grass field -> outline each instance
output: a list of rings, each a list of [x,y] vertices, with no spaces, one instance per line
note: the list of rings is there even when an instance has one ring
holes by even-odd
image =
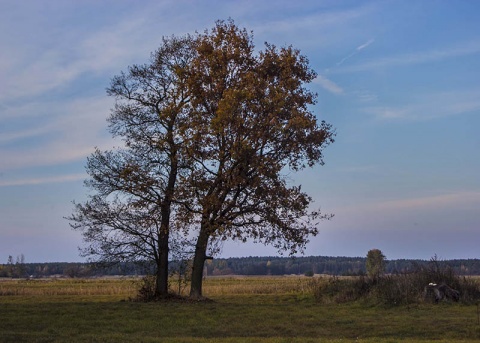
[[[374,306],[363,303],[331,304],[319,304],[314,301],[309,285],[311,279],[303,277],[237,277],[233,278],[210,278],[205,281],[204,294],[213,301],[188,303],[172,302],[145,303],[129,301],[133,297],[139,284],[138,280],[126,279],[107,279],[87,280],[77,279],[0,281],[0,342],[262,342],[266,343],[283,342],[480,342],[480,329],[477,306],[446,303],[437,305],[422,305],[395,307]]]

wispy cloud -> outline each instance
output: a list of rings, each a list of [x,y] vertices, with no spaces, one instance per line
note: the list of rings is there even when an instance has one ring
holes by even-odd
[[[369,90],[363,89],[362,90],[352,91],[353,95],[361,102],[365,103],[369,103],[376,102],[378,99],[378,97],[376,93]]]
[[[114,75],[131,64],[145,62],[151,52],[157,48],[163,34],[175,33],[177,28],[186,26],[178,21],[178,16],[159,21],[157,15],[176,3],[172,1],[159,3],[148,3],[141,5],[129,5],[113,6],[114,14],[101,23],[95,20],[95,26],[76,21],[77,16],[76,11],[83,10],[86,6],[74,3],[64,3],[52,7],[33,3],[26,5],[20,3],[11,7],[17,16],[22,17],[22,21],[16,21],[6,16],[0,26],[7,35],[0,35],[0,41],[8,54],[0,54],[0,104],[11,103],[17,99],[27,99],[69,86],[74,82],[87,77],[105,77],[106,82]],[[92,8],[92,20],[101,15],[94,10],[101,10],[107,5],[100,3],[86,5]],[[32,33],[24,29],[24,22],[41,27],[32,40]],[[14,31],[16,39],[8,39]],[[64,25],[69,28],[61,30]],[[65,24],[71,19],[72,23]]]
[[[395,119],[418,120],[427,120],[455,115],[459,115],[476,111],[480,111],[480,89],[467,89],[445,92],[439,92],[428,94],[423,94],[415,96],[409,99],[409,104],[395,107],[393,106],[376,106],[364,108],[363,111],[381,119]]]
[[[437,61],[480,53],[480,42],[476,41],[442,49],[432,50],[415,53],[405,54],[381,58],[369,60],[363,63],[356,64],[336,69],[331,72],[337,73],[356,72],[360,72],[405,65],[419,64]]]
[[[480,192],[476,191],[458,191],[453,192],[428,196],[422,196],[381,201],[368,202],[368,201],[361,203],[336,209],[336,213],[347,215],[357,215],[368,216],[374,212],[377,216],[380,212],[384,216],[391,214],[398,215],[410,211],[441,211],[447,209],[454,209],[458,208],[469,209],[476,209],[480,204]]]
[[[378,166],[374,165],[366,165],[362,166],[349,166],[337,168],[339,172],[350,173],[369,173],[376,172],[379,170]]]
[[[23,186],[44,184],[61,183],[76,181],[83,180],[87,178],[87,174],[83,173],[84,174],[75,174],[54,176],[50,177],[36,178],[32,178],[12,180],[2,181],[0,178],[0,187]]]
[[[385,119],[402,119],[409,118],[413,119],[413,113],[416,113],[412,107],[402,107],[396,108],[389,106],[375,106],[373,107],[368,107],[362,110],[365,112],[373,115],[378,118]]]
[[[363,19],[377,10],[379,4],[368,3],[348,8],[341,8],[334,6],[329,6],[318,2],[318,8],[312,10],[308,13],[299,10],[299,5],[296,6],[294,2],[289,1],[285,6],[292,7],[291,14],[275,20],[265,20],[263,17],[248,24],[253,30],[257,38],[269,37],[269,40],[278,44],[294,44],[295,46],[304,48],[311,47],[316,48],[330,46],[337,46],[339,39],[345,38],[348,34],[350,25],[355,22]],[[255,12],[262,13],[257,9],[263,2],[249,2],[252,6],[249,12]],[[272,12],[271,5],[265,2],[265,6],[268,12]],[[302,13],[297,18],[293,13]],[[246,6],[242,1],[241,6]],[[280,4],[278,8],[283,7]],[[236,13],[235,9],[232,13]]]
[[[317,75],[317,78],[313,82],[319,85],[323,88],[331,93],[336,94],[343,94],[344,90],[338,85],[332,81],[321,75]]]
[[[387,201],[374,205],[378,209],[398,210],[407,209],[437,209],[449,207],[467,206],[470,207],[480,204],[480,192],[468,191],[459,192],[437,195],[433,196]]]
[[[19,98],[27,98],[39,95],[63,87],[86,74],[94,74],[101,73],[105,74],[105,80],[108,81],[110,73],[116,72],[130,63],[134,56],[142,55],[141,63],[149,53],[146,41],[136,36],[139,31],[135,29],[141,26],[141,21],[132,20],[128,21],[122,21],[116,26],[78,38],[73,46],[65,46],[60,45],[44,49],[38,48],[37,57],[27,63],[23,62],[22,51],[15,51],[11,52],[18,55],[18,63],[6,62],[9,66],[1,72],[3,89],[0,95],[0,102],[7,103]],[[134,45],[132,41],[138,42]],[[132,50],[132,46],[137,47]]]
[[[42,135],[49,132],[50,130],[47,125],[45,127],[26,129],[14,132],[1,132],[0,130],[0,145],[3,144],[17,141],[23,139],[32,137]]]
[[[282,20],[270,21],[268,24],[264,23],[263,26],[257,26],[260,30],[271,31],[275,30],[286,31],[291,31],[301,27],[311,27],[324,28],[328,26],[340,26],[354,19],[359,18],[371,13],[375,7],[371,4],[367,4],[360,6],[341,10],[333,8],[323,8],[306,15],[302,12],[301,20],[292,20],[291,15]],[[257,7],[259,5],[255,2],[252,2],[253,6]],[[266,5],[270,8],[272,6]]]
[[[113,100],[106,97],[87,97],[64,103],[50,103],[38,104],[36,110],[42,119],[40,123],[36,122],[30,125],[28,121],[24,120],[17,125],[18,131],[0,132],[0,154],[2,158],[0,162],[0,170],[10,170],[29,167],[53,165],[83,159],[92,152],[95,146],[102,148],[111,148],[116,142],[106,132],[107,125],[106,120]],[[20,144],[11,145],[17,141],[29,138],[37,138],[38,134],[43,138],[32,145],[24,146]],[[26,106],[23,110],[28,111],[31,106]],[[24,118],[19,110],[19,118]],[[21,128],[22,122],[25,127]]]

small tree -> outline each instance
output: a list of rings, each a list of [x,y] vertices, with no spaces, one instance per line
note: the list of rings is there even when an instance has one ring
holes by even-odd
[[[366,266],[367,274],[370,278],[376,281],[381,276],[384,274],[386,266],[386,258],[380,249],[373,249],[368,252],[366,262]]]
[[[6,271],[7,276],[10,277],[14,277],[15,271],[14,260],[12,255],[9,255],[7,262]]]
[[[27,267],[25,263],[25,257],[23,253],[19,256],[17,256],[16,261],[16,269],[17,277],[23,277],[27,276]]]

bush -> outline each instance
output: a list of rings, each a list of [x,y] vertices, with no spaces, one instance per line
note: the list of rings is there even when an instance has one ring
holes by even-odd
[[[470,278],[463,277],[460,283],[460,287],[456,290],[459,290],[460,294],[460,301],[464,303],[469,304],[479,303],[480,299],[480,286],[477,280]]]
[[[427,266],[415,265],[413,272],[385,276],[377,278],[370,278],[362,277],[341,279],[334,277],[327,281],[312,283],[312,288],[315,299],[320,302],[345,302],[361,300],[376,304],[382,304],[392,306],[435,301],[435,297],[429,296],[427,287],[430,283],[447,285],[460,293],[460,302],[467,304],[472,304],[480,300],[480,290],[478,282],[475,279],[456,276],[452,268],[438,261],[435,256]]]
[[[136,300],[139,301],[143,302],[147,302],[155,300],[156,296],[156,290],[155,286],[156,284],[156,280],[155,276],[149,275],[145,276],[141,279],[141,284],[137,294]]]
[[[403,305],[420,302],[423,298],[424,285],[419,283],[415,278],[415,274],[400,274],[402,275],[385,276],[380,279],[373,289],[371,296],[371,300],[377,303],[388,305]]]
[[[355,278],[339,278],[334,276],[326,281],[321,279],[312,279],[312,288],[314,297],[316,301],[326,303],[334,302],[337,303],[342,303],[359,300],[371,291],[372,282],[368,279],[362,276]]]

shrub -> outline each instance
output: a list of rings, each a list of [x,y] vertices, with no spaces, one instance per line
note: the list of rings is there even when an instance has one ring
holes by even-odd
[[[326,282],[318,283],[312,288],[316,300],[320,302],[345,302],[362,300],[376,304],[382,304],[391,306],[400,305],[404,305],[429,301],[435,301],[434,297],[429,296],[427,285],[431,283],[447,285],[460,293],[460,302],[467,304],[472,304],[480,300],[480,290],[478,282],[475,279],[457,276],[449,266],[440,262],[435,257],[426,265],[415,265],[413,272],[384,276],[377,278],[368,278],[362,277],[341,279],[334,277]]]
[[[460,287],[456,290],[459,290],[460,294],[460,301],[464,303],[469,304],[479,303],[480,299],[480,286],[477,280],[470,278],[463,277],[460,283]]]
[[[148,302],[154,300],[156,297],[156,291],[155,284],[156,286],[155,280],[156,282],[155,276],[149,275],[142,277],[140,287],[138,291],[136,299],[137,301]]]
[[[314,297],[316,301],[326,303],[334,302],[337,303],[342,303],[359,300],[367,294],[368,294],[373,283],[372,281],[362,276],[357,278],[339,278],[334,276],[326,281],[315,279],[312,280],[312,288]]]
[[[400,274],[398,275],[391,275],[380,278],[371,292],[370,297],[373,302],[388,305],[403,305],[420,302],[423,298],[423,293],[424,285],[420,285],[415,279],[415,274]]]

